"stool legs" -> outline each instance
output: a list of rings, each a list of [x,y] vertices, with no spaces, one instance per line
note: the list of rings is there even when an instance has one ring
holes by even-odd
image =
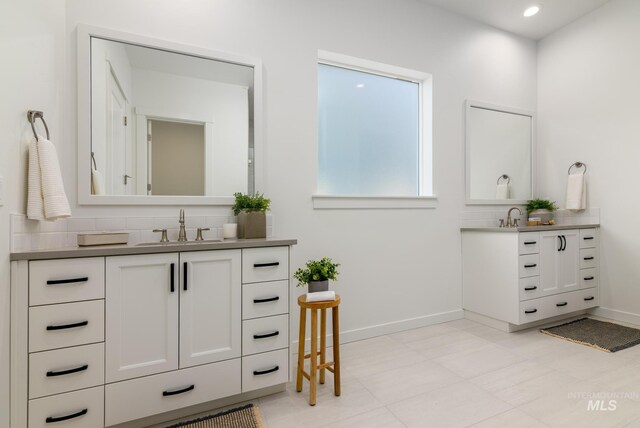
[[[297,392],[301,392],[303,383],[303,375],[305,350],[305,344],[306,322],[306,309],[301,307],[300,312],[300,323],[298,355],[298,364],[297,371],[296,388]]]
[[[311,346],[309,382],[310,382],[310,395],[309,404],[313,406],[316,404],[317,375],[318,355],[317,356],[318,345],[317,341],[318,329],[318,309],[311,309]]]
[[[321,309],[321,314],[320,337],[320,364],[321,366],[319,380],[320,384],[325,384],[325,372],[326,370],[323,365],[325,364],[326,360],[326,309]]]
[[[332,317],[333,339],[333,355],[334,367],[333,365],[334,373],[334,394],[339,397],[341,393],[340,380],[340,357],[339,334],[339,315],[338,306],[332,307]]]

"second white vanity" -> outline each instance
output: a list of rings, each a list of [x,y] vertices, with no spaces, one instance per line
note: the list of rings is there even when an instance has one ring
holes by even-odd
[[[463,279],[463,308],[467,317],[507,331],[513,331],[527,327],[530,323],[554,320],[598,306],[599,295],[598,290],[599,257],[598,244],[598,225],[575,225],[504,228],[462,228]]]

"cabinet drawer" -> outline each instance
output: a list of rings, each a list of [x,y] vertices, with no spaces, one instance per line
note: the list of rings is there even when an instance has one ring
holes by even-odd
[[[289,366],[288,368],[289,352],[287,348],[280,350],[258,354],[242,358],[242,393],[270,386],[288,382]]]
[[[289,316],[287,314],[276,316],[243,321],[242,334],[243,332],[242,347],[242,355],[248,355],[265,352],[288,347],[289,341],[288,331],[289,329]]]
[[[598,302],[597,288],[589,288],[591,289],[580,290],[552,295],[526,301],[520,303],[520,315],[519,320],[521,324],[566,314],[592,307],[597,306]]]
[[[580,248],[592,248],[598,246],[598,236],[597,231],[594,227],[590,229],[580,229]]]
[[[540,286],[540,280],[539,276],[529,277],[519,279],[519,295],[520,301],[530,300],[531,299],[541,297],[543,293],[543,291]]]
[[[97,299],[104,298],[104,258],[87,258],[34,261],[29,263],[29,302],[31,306]]]
[[[241,362],[239,358],[176,371],[105,385],[105,425],[109,426],[221,398],[241,393]]]
[[[580,250],[580,269],[593,268],[598,266],[597,253],[597,248],[585,248]]]
[[[589,289],[580,290],[577,294],[577,301],[579,306],[582,306],[582,309],[585,309],[594,307],[599,306],[598,288],[587,288]]]
[[[521,278],[535,276],[539,275],[539,254],[531,254],[529,255],[525,255],[519,256],[519,277]]]
[[[583,289],[594,287],[597,287],[599,283],[598,270],[597,268],[590,268],[586,269],[580,269],[580,288]]]
[[[91,301],[34,307],[29,309],[29,352],[35,352],[104,341],[104,299]]]
[[[104,343],[74,347],[57,350],[29,354],[29,398],[36,398],[100,385],[104,383]]]
[[[29,401],[28,412],[29,428],[59,427],[70,428],[95,428],[104,426],[104,386],[61,394],[50,396]]]
[[[540,235],[536,232],[529,232],[525,233],[519,233],[519,254],[523,255],[526,254],[530,254],[539,253],[539,241]]]
[[[280,281],[263,283],[247,284],[243,285],[242,301],[242,316],[244,320],[288,313],[289,306],[288,299],[289,292],[288,281]]]
[[[288,247],[269,247],[265,248],[251,248],[242,250],[242,283],[248,283],[282,280],[288,280],[289,276],[289,254]]]

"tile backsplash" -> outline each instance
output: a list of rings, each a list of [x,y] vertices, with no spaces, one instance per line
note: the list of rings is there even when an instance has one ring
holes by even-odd
[[[129,236],[129,244],[137,244],[143,242],[154,242],[160,240],[160,234],[151,230],[167,228],[169,240],[177,241],[179,226],[177,217],[115,217],[73,218],[61,219],[54,222],[28,220],[25,215],[17,214],[11,214],[11,252],[52,249],[73,247],[77,246],[77,233],[106,232],[127,232]],[[186,216],[185,223],[188,240],[194,240],[196,235],[196,229],[208,227],[212,230],[203,232],[204,239],[222,239],[222,225],[226,223],[235,223],[237,219],[233,216],[217,215],[219,216]],[[273,229],[271,214],[267,214],[267,236],[271,238]]]
[[[467,210],[461,212],[461,227],[498,227],[500,218],[505,220],[509,207],[505,207],[485,209]],[[568,210],[559,210],[555,212],[554,217],[558,225],[600,224],[600,208],[590,208],[576,212]],[[521,210],[523,214],[519,217],[516,211],[514,211],[514,218],[520,218],[520,226],[526,225],[527,214],[524,206],[518,206]]]

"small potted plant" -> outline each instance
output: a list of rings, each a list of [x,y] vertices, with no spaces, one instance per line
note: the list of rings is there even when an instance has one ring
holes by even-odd
[[[529,218],[534,217],[539,217],[543,224],[549,224],[549,222],[553,220],[553,212],[558,208],[555,203],[545,199],[532,199],[527,202],[526,210],[527,210]]]
[[[303,286],[308,283],[308,291],[311,292],[328,291],[328,280],[337,280],[338,274],[337,267],[341,265],[334,263],[330,258],[324,257],[320,260],[311,260],[307,261],[304,268],[298,268],[295,272],[293,276],[299,282],[297,286]]]
[[[269,210],[270,203],[270,199],[266,199],[263,194],[258,193],[251,195],[238,192],[234,194],[235,200],[232,210],[237,217],[238,231],[238,238],[242,239],[261,238],[266,238],[266,211]]]

